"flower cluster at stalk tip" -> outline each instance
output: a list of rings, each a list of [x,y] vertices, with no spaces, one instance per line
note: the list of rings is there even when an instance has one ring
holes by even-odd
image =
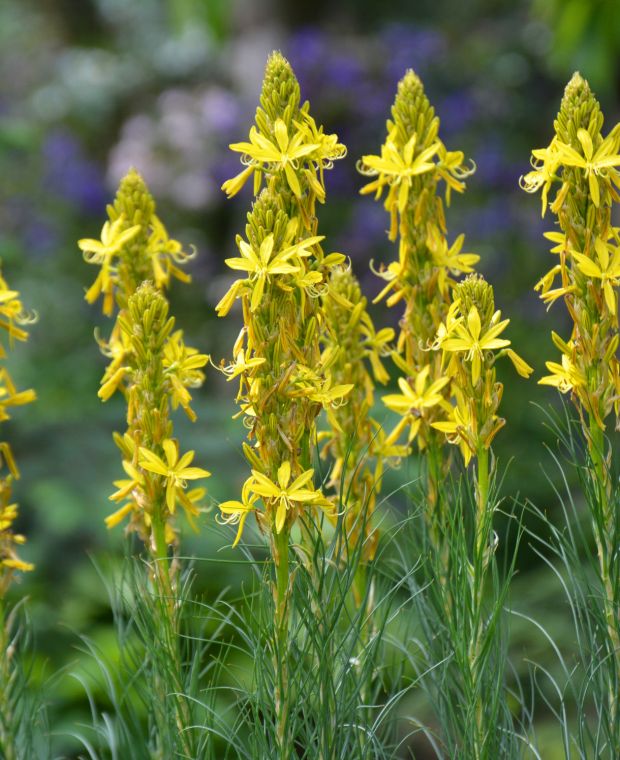
[[[233,362],[221,364],[224,374],[239,381],[237,401],[249,435],[243,448],[252,473],[243,486],[241,499],[220,503],[221,520],[238,525],[235,545],[239,540],[248,514],[255,514],[260,528],[272,536],[287,535],[300,512],[306,509],[323,509],[333,513],[334,506],[313,484],[312,451],[317,416],[322,409],[340,405],[352,389],[352,384],[341,381],[332,370],[335,356],[321,350],[320,340],[327,326],[321,300],[330,289],[330,273],[346,261],[343,253],[324,254],[322,247],[323,237],[317,234],[316,202],[325,200],[324,171],[347,152],[334,135],[325,134],[310,115],[308,102],[301,105],[299,85],[288,62],[280,53],[272,53],[267,63],[259,105],[248,142],[232,143],[231,150],[242,153],[245,170],[222,186],[229,197],[237,193],[248,178],[253,175],[255,198],[244,235],[236,238],[240,256],[227,258],[228,267],[245,275],[233,281],[216,308],[218,315],[226,316],[237,299],[241,302],[244,323],[233,350]]]
[[[446,323],[440,326],[434,348],[441,351],[447,375],[452,382],[454,405],[450,406],[448,419],[432,423],[434,428],[446,434],[448,441],[458,445],[466,464],[483,449],[489,450],[492,440],[505,422],[497,414],[502,395],[502,384],[496,381],[495,362],[499,357],[508,356],[520,376],[527,378],[533,370],[510,346],[512,342],[500,336],[509,324],[509,319],[501,320],[501,312],[495,309],[493,289],[480,275],[470,275],[453,288],[454,299],[449,311]]]
[[[479,259],[478,255],[463,251],[464,236],[460,234],[451,245],[447,240],[444,203],[439,193],[443,182],[448,201],[452,190],[464,192],[464,180],[476,167],[466,167],[462,151],[448,151],[439,137],[439,120],[427,98],[421,81],[413,71],[408,71],[399,83],[390,118],[386,126],[387,135],[380,154],[363,156],[357,167],[361,173],[375,178],[361,189],[362,194],[374,192],[377,200],[387,191],[383,205],[390,216],[389,239],[398,241],[398,260],[374,271],[386,284],[374,301],[385,299],[389,308],[402,304],[403,312],[393,360],[402,374],[398,380],[399,392],[384,395],[383,403],[402,418],[386,438],[387,445],[396,445],[405,433],[405,446],[416,445],[419,450],[429,452],[428,493],[430,502],[436,502],[438,488],[449,462],[441,453],[443,438],[433,427],[433,423],[450,413],[451,379],[444,373],[440,357],[431,350],[437,331],[448,315],[454,278],[471,272]]]
[[[87,239],[78,241],[86,261],[102,267],[94,284],[85,294],[89,303],[102,296],[106,315],[112,315],[116,304],[118,311],[109,340],[99,340],[102,353],[111,360],[102,378],[99,396],[105,402],[118,390],[127,401],[127,432],[114,436],[123,457],[123,468],[127,477],[115,482],[116,490],[109,499],[120,506],[105,519],[110,529],[129,517],[128,530],[137,532],[154,554],[162,555],[166,547],[177,542],[176,512],[180,505],[193,528],[206,490],[201,488],[187,490],[187,481],[209,477],[208,471],[191,465],[195,452],[181,453],[172,430],[171,410],[181,407],[192,421],[196,420],[190,390],[201,386],[204,380],[203,369],[209,358],[184,343],[182,330],[174,330],[175,319],[169,315],[169,305],[164,293],[172,278],[188,283],[190,276],[179,267],[191,258],[177,241],[171,239],[155,212],[155,204],[143,180],[134,169],[122,180],[113,205],[108,206],[109,219],[104,226],[101,241]]]
[[[1,442],[0,447],[0,466],[4,472],[0,476],[0,600],[4,595],[16,571],[31,571],[34,566],[19,557],[17,548],[25,542],[25,537],[13,530],[14,523],[18,516],[18,505],[12,501],[12,482],[19,478],[19,471],[15,462],[9,442]],[[23,327],[35,319],[35,315],[30,315],[25,311],[17,291],[10,289],[4,278],[0,274],[0,328],[5,331],[7,342],[0,342],[0,360],[7,359],[7,347],[12,347],[15,340],[26,341],[29,335]],[[35,390],[18,391],[7,368],[0,367],[0,422],[10,420],[9,410],[13,407],[25,405],[36,400]]]
[[[558,262],[539,280],[535,287],[543,301],[549,305],[562,298],[573,322],[573,330],[568,341],[552,332],[552,341],[561,354],[560,362],[547,361],[548,374],[539,383],[557,387],[562,393],[570,393],[578,407],[588,416],[587,429],[591,423],[604,431],[606,418],[614,411],[617,419],[620,405],[620,366],[617,355],[618,341],[617,289],[620,284],[620,229],[612,224],[612,203],[620,201],[620,123],[606,135],[602,135],[603,119],[599,104],[585,81],[577,72],[567,86],[555,124],[555,134],[548,148],[533,150],[533,170],[521,179],[522,188],[529,192],[541,190],[543,217],[546,210],[551,189],[557,184],[558,190],[550,206],[559,226],[544,236],[553,243],[551,250]]]
[[[510,341],[499,337],[508,323],[494,310],[492,288],[473,272],[480,256],[465,250],[462,233],[450,244],[447,235],[444,204],[439,192],[443,182],[448,203],[451,191],[464,192],[464,180],[476,166],[466,167],[462,151],[448,151],[439,137],[439,121],[416,74],[409,70],[399,84],[380,155],[365,155],[357,165],[361,173],[375,178],[361,189],[362,194],[374,192],[377,200],[387,191],[383,205],[390,216],[389,239],[398,241],[398,259],[375,273],[386,282],[375,301],[386,299],[387,306],[403,305],[404,311],[393,359],[400,372],[398,392],[385,395],[382,403],[401,418],[385,440],[392,446],[403,440],[407,448],[415,444],[426,456],[426,478],[430,525],[436,537],[444,518],[440,501],[441,484],[450,466],[450,457],[444,450],[446,441],[459,445],[466,465],[482,448],[486,451],[503,422],[497,415],[502,387],[495,379],[494,362],[498,356],[508,355],[521,375],[527,377],[532,369],[509,347]]]

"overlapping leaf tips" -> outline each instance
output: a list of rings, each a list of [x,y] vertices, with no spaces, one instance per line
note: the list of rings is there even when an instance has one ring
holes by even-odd
[[[233,360],[221,368],[230,379],[238,377],[239,389],[237,400],[250,436],[243,448],[253,472],[243,487],[242,499],[224,502],[220,506],[224,521],[238,524],[236,544],[248,515],[255,512],[260,527],[268,532],[287,534],[300,511],[309,508],[333,509],[323,495],[312,487],[312,443],[315,438],[315,420],[321,409],[340,403],[352,387],[336,383],[322,354],[319,341],[325,321],[319,296],[328,286],[330,272],[345,261],[344,255],[336,253],[325,255],[320,245],[323,238],[316,234],[315,202],[324,200],[323,170],[346,153],[334,135],[326,135],[311,116],[307,102],[300,106],[299,86],[289,63],[277,52],[268,59],[256,122],[251,129],[249,142],[235,143],[230,148],[241,153],[248,169],[222,186],[232,196],[253,173],[255,193],[265,184],[250,211],[244,237],[236,237],[240,255],[225,260],[231,269],[244,275],[234,281],[215,309],[223,317],[240,298],[244,325],[233,349]]]
[[[20,559],[17,548],[25,542],[25,537],[14,531],[14,523],[18,516],[18,505],[12,501],[12,482],[19,477],[19,471],[15,462],[9,442],[0,442],[0,466],[2,470],[0,477],[0,602],[17,571],[29,571],[33,569],[33,565]],[[4,278],[0,274],[0,326],[7,341],[0,341],[0,361],[6,360],[8,348],[12,347],[15,340],[25,341],[29,335],[23,327],[37,318],[27,313],[22,304],[19,292],[9,288]],[[0,423],[9,420],[11,407],[21,406],[34,401],[36,397],[34,390],[18,391],[7,368],[3,365],[0,369]]]
[[[108,220],[104,226],[101,241],[79,240],[86,262],[99,264],[101,270],[85,297],[90,303],[102,295],[104,313],[112,315],[116,304],[118,312],[109,340],[99,340],[102,353],[111,360],[103,376],[98,396],[105,402],[118,390],[127,400],[127,430],[124,435],[115,434],[115,440],[123,456],[124,479],[115,482],[117,489],[109,498],[120,507],[105,519],[109,528],[129,517],[127,530],[136,532],[155,556],[165,556],[167,546],[177,543],[176,507],[180,505],[193,527],[205,491],[201,488],[187,490],[187,480],[209,476],[205,470],[189,466],[195,452],[181,454],[173,433],[171,411],[180,406],[193,422],[196,418],[191,403],[190,389],[199,387],[204,379],[203,368],[209,358],[184,343],[182,331],[176,330],[164,292],[173,278],[188,283],[189,275],[179,268],[193,255],[184,252],[180,243],[171,239],[155,212],[155,204],[143,180],[135,170],[131,170],[121,182],[114,204],[108,206]]]

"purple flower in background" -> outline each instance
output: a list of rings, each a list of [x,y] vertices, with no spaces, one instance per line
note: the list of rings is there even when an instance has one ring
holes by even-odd
[[[438,101],[436,110],[441,122],[441,134],[444,136],[450,136],[465,131],[473,122],[477,113],[477,108],[471,95],[466,89],[459,89]]]
[[[320,82],[320,73],[325,60],[330,54],[331,47],[323,32],[317,27],[304,27],[293,34],[284,52],[289,59],[302,88],[305,98],[311,97],[312,92]]]
[[[27,255],[41,256],[47,256],[57,251],[60,241],[60,236],[54,221],[47,219],[42,216],[36,216],[35,211],[27,217],[27,221],[23,228],[22,240],[25,251]]]
[[[337,236],[335,241],[337,249],[341,249],[357,263],[357,269],[361,270],[366,267],[370,259],[376,256],[377,251],[386,246],[386,227],[388,223],[388,218],[381,204],[372,202],[367,198],[358,200],[353,206],[352,214],[345,229]]]
[[[202,118],[206,127],[211,129],[229,140],[239,130],[239,126],[247,117],[238,98],[231,92],[219,87],[214,87],[207,89],[200,101]]]
[[[412,68],[419,74],[423,74],[430,64],[436,63],[446,52],[447,47],[446,40],[439,31],[430,27],[416,27],[406,24],[395,23],[386,25],[381,34],[381,40],[385,48],[387,64],[387,73],[397,82],[404,74],[407,69]]]
[[[505,195],[499,195],[493,197],[483,205],[474,205],[467,209],[467,213],[462,222],[462,227],[470,241],[488,241],[492,236],[503,235],[515,229],[515,220],[512,213],[511,205]]]
[[[325,61],[325,81],[331,86],[339,90],[341,95],[347,97],[348,101],[354,99],[356,95],[355,91],[360,85],[364,81],[365,75],[364,67],[354,55],[343,52],[339,52],[328,57]]]
[[[44,173],[44,183],[52,192],[68,201],[83,212],[97,214],[105,205],[107,197],[102,170],[95,162],[86,158],[81,145],[77,138],[67,130],[54,130],[46,137],[42,151],[45,164]]]
[[[480,146],[473,157],[477,165],[476,177],[479,184],[489,187],[502,187],[517,192],[519,175],[523,172],[511,162],[507,160],[507,149],[503,142],[496,137],[490,136],[489,139],[481,141]]]

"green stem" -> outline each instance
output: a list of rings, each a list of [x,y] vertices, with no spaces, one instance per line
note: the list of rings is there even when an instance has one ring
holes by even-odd
[[[469,648],[469,665],[471,684],[479,683],[479,672],[484,618],[483,611],[483,600],[485,580],[490,558],[488,543],[492,517],[489,513],[489,450],[482,445],[477,450],[476,487],[476,512],[474,524],[474,546],[473,567],[469,575],[471,584],[470,595],[472,608],[471,637]],[[473,751],[475,760],[483,756],[484,740],[484,708],[482,697],[476,687],[477,695],[475,709],[476,726]]]
[[[155,549],[154,559],[155,561],[155,576],[159,582],[162,590],[166,598],[166,607],[173,603],[172,593],[173,589],[172,581],[170,577],[170,565],[168,553],[168,549],[165,537],[165,523],[162,519],[157,509],[152,519],[153,534]]]
[[[10,641],[10,634],[8,628],[8,623],[5,616],[5,601],[0,597],[0,755],[6,760],[16,760],[15,748],[11,733],[12,718],[8,701],[10,692],[11,666],[12,657],[8,649]]]
[[[289,531],[285,526],[280,533],[273,531],[272,538],[276,580],[275,587],[276,647],[274,653],[274,667],[276,675],[276,689],[275,700],[277,727],[277,738],[279,746],[280,758],[288,757],[287,750],[287,729],[289,705],[288,666],[288,645],[290,612],[289,553]]]
[[[170,573],[170,559],[165,534],[165,523],[160,514],[160,509],[156,509],[152,521],[153,536],[155,550],[153,558],[155,562],[154,581],[156,610],[164,610],[162,624],[164,635],[164,642],[168,655],[174,664],[174,682],[171,687],[160,674],[154,672],[155,688],[159,688],[163,704],[170,700],[170,693],[174,692],[177,731],[186,756],[192,756],[192,744],[187,727],[191,725],[189,706],[182,695],[184,690],[182,682],[178,632],[175,616],[175,585]],[[166,730],[164,721],[162,732]],[[157,604],[159,598],[162,604]]]
[[[610,511],[609,496],[610,484],[605,461],[605,440],[603,431],[591,415],[589,423],[590,451],[596,480],[597,506],[600,502],[600,512],[598,516],[593,515],[593,526],[601,578],[604,589],[604,608],[607,632],[611,646],[611,660],[613,671],[608,684],[608,699],[611,726],[616,726],[619,717],[618,710],[617,684],[620,671],[620,635],[618,613],[616,609],[614,589],[610,569],[615,549],[612,542],[616,534],[615,517]]]

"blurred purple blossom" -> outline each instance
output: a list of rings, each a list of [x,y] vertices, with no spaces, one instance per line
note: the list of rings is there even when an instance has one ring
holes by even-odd
[[[56,129],[46,136],[42,150],[44,162],[44,184],[56,195],[62,197],[82,212],[96,214],[105,206],[107,196],[102,171],[96,162],[87,158],[82,145],[76,136],[67,130]]]
[[[336,246],[358,263],[357,268],[361,270],[366,267],[368,261],[376,255],[377,251],[386,245],[386,227],[389,222],[388,216],[380,203],[376,203],[368,198],[361,198],[353,204],[352,213],[345,228],[335,238]]]
[[[480,146],[475,156],[471,157],[476,161],[477,169],[477,181],[480,185],[490,188],[504,187],[509,191],[518,191],[518,176],[522,173],[522,169],[509,160],[506,146],[502,140],[495,136],[489,136],[488,139],[480,141]]]
[[[392,23],[385,26],[380,34],[380,38],[385,48],[386,69],[390,79],[397,81],[401,78],[407,69],[411,68],[422,76],[430,65],[436,63],[447,51],[447,42],[439,31],[430,27],[421,27],[399,23]]]
[[[440,118],[441,122],[441,133],[443,137],[454,135],[466,131],[473,123],[477,112],[477,108],[471,95],[466,89],[459,89],[447,95],[438,102],[436,109],[437,114]]]

